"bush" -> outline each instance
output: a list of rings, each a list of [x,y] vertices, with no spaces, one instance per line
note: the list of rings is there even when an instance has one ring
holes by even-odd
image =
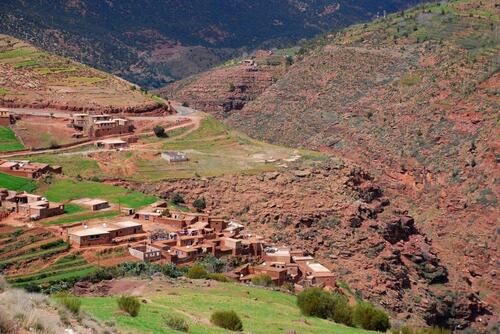
[[[166,131],[165,130],[162,126],[158,125],[157,125],[153,128],[154,134],[155,132],[156,137],[160,138],[164,138],[167,137]]]
[[[81,303],[81,301],[76,297],[72,296],[68,294],[59,294],[55,296],[56,301],[62,305],[66,308],[72,313],[76,315],[79,314]]]
[[[353,320],[354,324],[364,329],[378,331],[383,332],[387,331],[390,327],[389,318],[385,312],[375,307],[369,303],[358,303],[355,307],[353,313]]]
[[[336,293],[332,293],[332,297],[334,301],[334,308],[331,315],[330,319],[337,323],[343,324],[347,326],[353,326],[352,315],[353,311],[351,307],[350,307],[348,303],[348,299],[344,296],[340,294]]]
[[[118,303],[119,309],[129,314],[130,316],[135,317],[138,315],[141,306],[139,301],[136,297],[130,296],[120,296],[117,301]]]
[[[177,316],[171,315],[165,315],[164,318],[166,325],[170,328],[179,331],[183,332],[187,332],[189,331],[189,327],[186,321],[183,319]]]
[[[241,320],[237,314],[233,311],[215,311],[211,316],[210,321],[215,325],[219,327],[233,331],[243,331],[243,325]]]
[[[176,205],[180,204],[185,203],[185,201],[183,197],[179,193],[175,193],[172,198],[172,203]]]
[[[198,212],[202,212],[204,211],[206,207],[206,203],[204,198],[198,198],[193,202],[193,206],[196,210]]]
[[[189,107],[189,103],[185,101],[182,103],[183,108],[184,107]]]
[[[198,263],[196,263],[190,268],[186,274],[187,277],[193,279],[205,279],[208,277],[208,273],[203,266]]]
[[[334,307],[335,302],[331,295],[327,292],[319,288],[308,288],[299,293],[297,297],[297,304],[303,314],[307,316],[314,316],[326,319],[332,316],[332,311]]]
[[[266,274],[260,274],[255,276],[254,276],[251,281],[252,281],[252,284],[259,286],[269,287],[274,285],[274,283],[270,275]]]
[[[226,262],[210,254],[209,254],[199,261],[200,264],[210,273],[223,273],[226,266]]]
[[[223,282],[229,282],[229,278],[220,273],[210,273],[212,274],[208,274],[208,278],[216,281]]]

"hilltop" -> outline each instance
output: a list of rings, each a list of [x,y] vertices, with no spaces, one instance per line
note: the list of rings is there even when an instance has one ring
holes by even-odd
[[[0,35],[0,106],[19,108],[48,108],[75,111],[126,112],[145,112],[162,111],[164,101],[156,99],[140,90],[134,85],[122,79],[71,60],[45,52],[24,41],[5,35]]]
[[[172,1],[122,0],[118,1],[68,0],[30,2],[15,0],[0,3],[0,32],[8,34],[31,41],[39,47],[80,61],[115,74],[145,87],[159,87],[167,83],[205,70],[261,45],[273,46],[296,41],[301,38],[310,37],[327,30],[370,19],[378,14],[382,15],[384,10],[391,12],[416,4],[418,0],[386,0],[378,4],[368,1],[354,4],[350,1],[338,1],[334,4],[327,0],[272,0],[246,1],[238,0],[218,1],[214,0]]]

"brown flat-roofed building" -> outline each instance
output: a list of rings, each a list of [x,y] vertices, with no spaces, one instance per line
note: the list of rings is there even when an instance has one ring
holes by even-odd
[[[133,256],[141,260],[146,262],[155,261],[161,259],[161,250],[152,246],[148,245],[135,245],[130,247],[129,248],[129,253]]]
[[[142,224],[131,221],[121,221],[115,222],[104,223],[92,226],[83,225],[83,226],[72,228],[67,232],[71,243],[79,247],[99,245],[112,243],[113,239],[136,234],[143,233]]]
[[[110,206],[108,201],[102,199],[98,199],[82,198],[83,199],[73,200],[72,202],[78,205],[84,206],[92,211],[97,211],[109,208]]]
[[[41,163],[33,163],[29,161],[18,161],[12,160],[10,161],[0,160],[0,172],[12,175],[26,178],[35,179],[40,177],[46,174],[53,173],[60,174],[62,171],[62,167],[58,166],[51,166],[47,164]]]

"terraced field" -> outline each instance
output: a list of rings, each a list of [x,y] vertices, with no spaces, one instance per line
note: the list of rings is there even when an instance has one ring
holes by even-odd
[[[8,282],[14,287],[24,287],[36,285],[46,285],[54,282],[67,281],[71,281],[88,275],[94,272],[97,268],[89,263],[84,259],[77,255],[68,255],[61,258],[51,265],[37,272],[24,275],[16,275],[8,277]]]

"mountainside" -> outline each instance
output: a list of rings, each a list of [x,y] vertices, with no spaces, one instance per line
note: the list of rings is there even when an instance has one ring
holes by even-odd
[[[305,147],[333,153],[355,161],[372,173],[388,198],[416,219],[415,227],[431,241],[448,272],[451,284],[463,282],[487,304],[498,310],[498,280],[496,276],[498,201],[498,150],[499,70],[498,9],[493,2],[469,0],[444,4],[426,5],[402,14],[398,13],[371,23],[354,26],[339,33],[333,33],[315,41],[304,57],[300,57],[278,80],[242,109],[222,114],[228,123],[256,138],[296,147]],[[194,103],[201,104],[214,99],[211,85],[203,87],[201,79],[176,92],[174,96],[182,96],[195,88],[198,92]]]
[[[41,51],[30,44],[7,35],[0,35],[0,106],[20,108],[51,108],[76,111],[87,110],[93,111],[124,112],[140,112],[163,111],[164,108],[160,100],[156,101],[150,96],[139,90],[132,84],[122,79],[70,60]]]
[[[0,31],[32,42],[44,49],[75,58],[81,61],[114,73],[141,85],[158,87],[166,83],[207,69],[248,49],[263,45],[277,45],[312,36],[326,30],[369,19],[386,11],[396,11],[419,2],[418,0],[386,0],[377,5],[372,1],[340,1],[333,3],[328,0],[279,0],[253,1],[235,0],[225,1],[207,0],[183,1],[171,0],[167,1],[127,0],[113,1],[79,0],[35,1],[8,0],[0,2]]]
[[[280,52],[275,52],[259,50],[249,58],[238,61],[234,61],[210,70],[178,81],[155,91],[158,95],[188,103],[191,107],[224,117],[234,110],[241,110],[250,101],[256,98],[285,73],[288,67],[290,58]]]

